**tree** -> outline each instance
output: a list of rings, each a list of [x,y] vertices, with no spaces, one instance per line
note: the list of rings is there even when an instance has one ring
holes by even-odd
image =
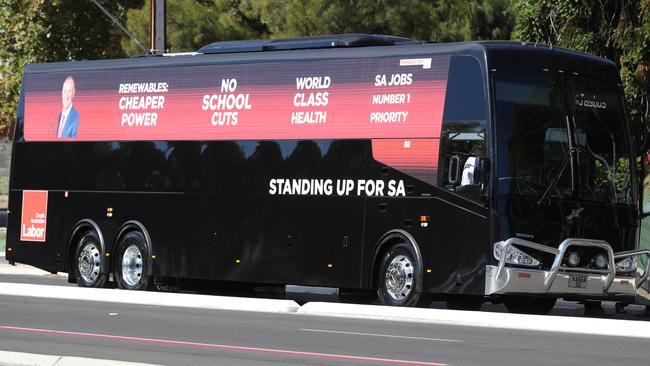
[[[636,126],[645,126],[650,120],[650,0],[633,1],[591,0],[574,1],[570,0],[514,0],[517,17],[513,37],[526,41],[547,43],[609,58],[618,64],[630,114]],[[640,141],[645,138],[649,130],[635,134]]]
[[[438,41],[457,41],[475,39],[507,39],[511,33],[515,17],[509,9],[510,0],[482,0],[469,2],[448,0],[430,1],[418,0],[247,0],[245,11],[257,16],[275,38],[347,33],[369,33],[397,35],[414,39]]]
[[[4,138],[9,132],[9,128],[15,119],[16,105],[19,94],[22,70],[27,63],[36,61],[45,48],[42,35],[46,34],[46,28],[43,22],[44,14],[40,9],[44,1],[20,1],[0,0],[0,44],[4,45],[0,49],[0,99],[2,103],[0,109],[0,133]]]
[[[0,0],[0,44],[4,45],[0,49],[0,96],[3,102],[0,111],[0,136],[7,136],[15,119],[16,104],[19,96],[20,85],[23,69],[27,63],[120,57],[124,55],[119,42],[122,36],[120,32],[104,14],[91,1],[65,0]],[[144,0],[115,0],[102,2],[107,9],[119,18],[123,18],[128,7],[141,7]]]
[[[267,34],[267,29],[251,12],[244,13],[248,5],[239,0],[178,0],[167,2],[166,16],[167,20],[166,27],[166,46],[170,52],[196,51],[201,47],[214,41],[259,38]],[[142,8],[128,10],[126,26],[137,38],[144,42],[149,40],[150,10],[148,1]],[[124,50],[128,55],[142,54],[142,50],[128,39],[124,38],[121,43]]]

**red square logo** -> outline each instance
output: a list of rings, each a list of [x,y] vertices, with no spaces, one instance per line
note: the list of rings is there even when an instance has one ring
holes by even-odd
[[[48,191],[23,191],[23,203],[21,221],[21,230],[20,241],[30,241],[45,242],[46,234],[47,205],[48,197]]]

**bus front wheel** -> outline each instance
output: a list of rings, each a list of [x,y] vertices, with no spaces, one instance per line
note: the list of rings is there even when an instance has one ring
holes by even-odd
[[[148,271],[148,258],[149,254],[143,234],[137,231],[133,231],[124,235],[119,242],[117,248],[117,258],[114,274],[118,287],[122,289],[135,290],[144,290],[149,289],[151,284],[150,277],[147,275]]]
[[[393,306],[423,306],[427,300],[425,296],[418,291],[418,275],[421,269],[412,246],[405,243],[399,243],[392,246],[383,254],[378,274],[378,288],[377,293],[381,304]]]
[[[99,288],[105,285],[107,278],[106,274],[102,273],[103,262],[104,260],[99,237],[96,232],[91,230],[84,233],[79,239],[76,246],[74,268],[76,281],[79,287],[88,287]]]

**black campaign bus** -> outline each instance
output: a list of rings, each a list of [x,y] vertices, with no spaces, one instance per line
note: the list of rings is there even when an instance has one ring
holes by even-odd
[[[192,54],[112,60],[28,65],[25,71],[15,133],[11,175],[6,259],[69,275],[69,280],[87,288],[114,285],[126,289],[148,289],[154,284],[176,284],[195,280],[245,284],[327,286],[349,293],[375,292],[383,304],[413,306],[435,294],[446,296],[452,306],[474,307],[484,300],[504,301],[510,310],[549,311],[557,299],[612,299],[629,304],[645,278],[637,259],[648,253],[638,249],[639,194],[620,80],[612,61],[562,49],[511,43],[485,42],[434,44],[387,36],[346,35],[303,39],[214,43]]]

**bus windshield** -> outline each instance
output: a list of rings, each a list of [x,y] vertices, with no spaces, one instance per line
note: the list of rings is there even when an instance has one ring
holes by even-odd
[[[631,205],[633,200],[629,147],[621,97],[619,93],[595,82],[575,77],[554,78],[549,71],[532,76],[512,75],[499,75],[495,77],[496,111],[498,135],[497,194],[527,196],[536,199],[538,203],[549,197],[564,199],[568,198],[616,204]]]

